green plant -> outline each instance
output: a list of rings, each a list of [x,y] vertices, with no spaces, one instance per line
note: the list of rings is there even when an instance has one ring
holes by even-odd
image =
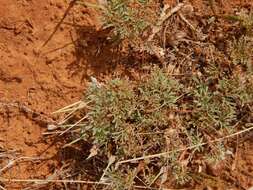
[[[245,34],[250,36],[252,34],[253,24],[253,12],[251,11],[249,12],[245,10],[241,10],[237,15],[228,16],[227,18],[230,20],[234,21],[238,21],[240,25],[240,28],[243,30],[245,30]]]
[[[226,149],[222,143],[218,143],[216,144],[212,147],[210,151],[206,156],[207,161],[211,163],[212,164],[216,164],[220,162],[221,161],[226,159]]]
[[[71,118],[84,118],[76,128],[82,129],[80,140],[85,140],[93,143],[94,146],[98,147],[98,152],[93,155],[99,154],[104,156],[115,155],[118,160],[122,160],[160,153],[161,152],[171,152],[171,154],[160,159],[151,160],[138,172],[136,172],[138,165],[130,163],[122,166],[110,165],[110,172],[105,173],[108,179],[116,189],[123,189],[132,185],[141,180],[141,181],[152,184],[149,179],[157,179],[153,176],[159,176],[159,169],[154,169],[165,167],[170,171],[177,183],[184,183],[192,179],[189,174],[196,172],[188,165],[198,154],[198,158],[208,162],[213,161],[217,162],[226,159],[226,155],[227,146],[218,143],[210,144],[208,142],[216,138],[221,138],[237,130],[238,119],[241,127],[247,126],[246,119],[242,120],[241,111],[246,109],[246,107],[252,104],[253,95],[252,82],[248,79],[241,86],[240,79],[237,75],[226,76],[223,71],[219,66],[214,64],[206,67],[207,71],[203,76],[196,75],[188,79],[187,83],[179,78],[170,77],[163,69],[154,68],[151,72],[140,81],[136,82],[118,78],[111,80],[104,84],[93,84],[86,92],[82,101],[70,108],[65,109],[66,112],[71,113]],[[182,157],[182,153],[176,151],[178,149],[191,146],[197,146],[189,151],[186,157]],[[217,82],[210,83],[210,79]],[[130,185],[125,185],[130,181]],[[246,115],[242,117],[251,117]]]
[[[248,12],[244,11],[241,11],[238,16],[238,19],[240,23],[242,28],[246,30],[246,34],[249,35],[251,35],[253,27],[253,12],[246,13]]]
[[[113,33],[117,38],[121,39],[128,39],[132,42],[140,37],[148,26],[154,24],[155,13],[153,7],[151,7],[153,2],[150,0],[139,1],[137,0],[133,1],[125,0],[113,0],[106,3],[102,18],[104,22],[104,27],[113,27]]]
[[[121,172],[112,170],[108,171],[106,175],[108,181],[112,182],[111,185],[106,189],[122,190],[133,189],[134,187],[134,179],[136,176],[136,170],[131,170],[130,168],[126,170],[126,173]]]
[[[156,56],[160,62],[164,63],[165,53],[164,49],[161,45],[160,41],[165,40],[163,36],[159,35],[163,29],[168,18],[183,7],[182,3],[170,10],[168,4],[162,8],[163,4],[160,0],[99,0],[97,4],[92,4],[79,0],[78,2],[83,4],[86,6],[95,7],[97,11],[100,16],[101,26],[101,30],[109,31],[108,33],[107,40],[111,43],[118,45],[120,45],[121,49],[124,52],[147,53],[153,56]]]
[[[233,39],[235,40],[231,43],[230,44],[230,54],[232,61],[235,65],[240,65],[244,67],[247,70],[251,72],[252,72],[252,46],[253,48],[252,39],[246,36],[242,36],[237,40]]]
[[[126,156],[134,155],[136,156],[141,155],[143,151],[154,144],[152,143],[148,143],[149,141],[153,142],[156,135],[152,136],[142,137],[135,136],[138,134],[159,131],[169,123],[166,113],[165,108],[174,108],[179,97],[178,93],[180,86],[175,84],[175,81],[167,78],[159,69],[153,72],[150,78],[137,86],[129,81],[127,80],[114,79],[102,88],[93,87],[88,90],[86,94],[85,102],[89,102],[90,111],[87,114],[89,115],[88,124],[92,129],[92,133],[91,135],[95,143],[101,146],[108,144],[111,138],[118,146],[117,154],[122,154]],[[145,137],[145,144],[143,140],[139,140]]]
[[[112,30],[110,38],[114,41],[122,41],[127,42],[127,44],[131,46],[136,48],[140,48],[144,44],[145,40],[145,35],[148,31],[156,22],[158,18],[159,8],[159,4],[153,0],[111,0],[105,2],[101,7],[100,11],[101,15],[101,19],[103,24],[103,28],[111,28]]]
[[[213,92],[206,84],[200,84],[196,86],[196,89],[193,93],[195,99],[193,105],[195,108],[194,116],[192,117],[196,118],[196,123],[194,123],[194,125],[201,126],[205,128],[213,128],[214,130],[222,128],[226,128],[232,124],[236,119],[236,112],[235,114],[236,106],[232,100],[222,94],[224,92],[217,91]]]

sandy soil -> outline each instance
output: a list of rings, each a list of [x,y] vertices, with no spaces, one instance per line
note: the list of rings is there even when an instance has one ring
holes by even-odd
[[[73,47],[69,46],[50,53],[44,53],[63,46],[67,43],[71,42],[69,26],[63,27],[44,49],[40,50],[41,46],[47,39],[66,8],[67,4],[60,0],[54,1],[20,1],[13,0],[0,2],[0,55],[1,59],[0,64],[0,148],[10,153],[9,157],[4,162],[6,165],[8,161],[18,159],[16,164],[12,165],[4,171],[4,177],[19,178],[29,178],[46,177],[52,174],[58,162],[56,156],[58,151],[56,143],[52,144],[51,140],[42,135],[48,124],[53,124],[56,118],[51,115],[52,112],[80,98],[85,85],[78,74],[74,74],[69,65],[76,61]],[[38,160],[32,159],[38,158]]]

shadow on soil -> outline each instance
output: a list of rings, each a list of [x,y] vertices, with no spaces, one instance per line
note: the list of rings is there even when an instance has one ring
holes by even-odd
[[[135,55],[140,53],[138,52],[132,52],[130,46],[127,52],[119,45],[120,43],[113,42],[110,40],[108,40],[108,36],[110,36],[111,29],[100,30],[96,30],[95,27],[89,26],[83,26],[81,27],[76,27],[75,31],[77,38],[72,40],[74,47],[75,61],[69,64],[67,68],[72,75],[80,75],[83,82],[86,79],[90,80],[90,76],[98,77],[104,75],[109,75],[115,72],[119,71],[120,66],[120,73],[122,73],[130,78],[133,78],[132,73],[128,71],[130,68],[136,70],[148,59],[154,61],[153,58],[147,55]]]

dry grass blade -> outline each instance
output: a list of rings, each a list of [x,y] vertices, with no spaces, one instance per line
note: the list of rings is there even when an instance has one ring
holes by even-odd
[[[110,167],[115,161],[116,157],[115,159],[115,156],[111,156],[109,159],[109,160],[108,164],[103,173],[100,179],[100,181],[103,181],[104,179],[104,175],[105,177],[106,173]]]
[[[54,131],[50,132],[44,132],[41,134],[45,135],[49,135],[60,134],[63,132],[61,131]],[[79,129],[74,129],[76,130],[72,130],[66,131],[69,133],[80,133],[81,130]],[[80,125],[75,125],[78,126]]]
[[[88,118],[87,114],[86,116],[82,118],[74,124],[69,127],[64,131],[59,135],[62,135],[66,133],[66,132],[70,130],[74,127],[79,124],[84,120]]]
[[[77,101],[79,102],[76,102],[72,104],[62,108],[54,112],[53,113],[53,114],[60,113],[64,113],[70,111],[72,111],[74,107],[76,109],[77,109],[76,106],[77,104],[79,108],[80,106],[81,108],[80,104],[81,106],[82,101]]]

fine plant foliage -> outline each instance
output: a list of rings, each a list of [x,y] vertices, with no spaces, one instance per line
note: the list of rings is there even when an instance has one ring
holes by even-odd
[[[135,48],[139,47],[144,44],[146,38],[150,29],[157,21],[159,13],[159,4],[153,0],[112,0],[110,1],[106,1],[102,3],[100,11],[101,15],[101,20],[103,24],[103,29],[109,28],[111,29],[111,33],[110,37],[112,41],[117,42],[123,41],[127,44]]]
[[[243,36],[238,39],[239,40],[234,40],[231,44],[231,56],[232,60],[235,65],[242,65],[244,68],[245,69],[249,71],[252,71],[252,56],[253,50],[252,52],[253,44],[252,40],[250,37],[246,36]]]
[[[144,53],[144,52],[157,57],[160,62],[163,62],[164,56],[164,51],[159,43],[162,39],[157,33],[163,28],[162,24],[166,21],[167,15],[171,13],[168,11],[168,7],[165,9],[162,8],[162,2],[158,0],[99,0],[97,4],[90,4],[84,1],[80,0],[80,2],[87,6],[95,7],[98,12],[100,16],[99,19],[102,24],[101,29],[104,30],[109,31],[107,38],[107,40],[114,44],[121,46],[124,51]]]
[[[135,40],[141,36],[145,29],[154,23],[155,14],[154,7],[152,0],[136,0],[132,1],[126,0],[113,0],[107,2],[103,11],[103,16],[102,18],[104,22],[104,27],[106,28],[113,27],[113,34],[120,39],[130,39]]]
[[[140,48],[145,46],[150,48],[161,61],[160,67],[149,65],[148,71],[143,74],[141,79],[136,81],[116,77],[101,83],[92,77],[92,81],[81,100],[58,111],[67,115],[61,125],[63,129],[62,134],[71,131],[73,140],[66,145],[70,146],[81,141],[91,144],[90,155],[86,155],[86,162],[98,158],[105,168],[99,168],[101,175],[95,176],[102,183],[107,183],[106,189],[139,189],[135,187],[160,187],[168,181],[177,186],[185,184],[194,180],[198,181],[203,176],[206,168],[218,165],[230,158],[234,150],[232,134],[252,127],[253,86],[252,59],[252,41],[250,34],[252,27],[252,15],[240,15],[232,18],[240,23],[240,28],[247,31],[238,36],[233,36],[226,46],[218,49],[211,43],[205,41],[209,39],[199,32],[200,37],[193,40],[183,39],[180,45],[176,44],[167,48],[165,41],[169,40],[163,35],[163,47],[156,41],[164,27],[164,35],[169,28],[164,25],[165,21],[174,13],[184,6],[180,2],[176,9],[166,9],[158,11],[160,8],[156,2],[143,0],[112,0],[103,2],[99,4],[104,28],[110,29],[109,40],[124,42],[129,46]],[[190,25],[191,32],[197,32],[184,16],[182,11],[178,17]],[[202,39],[201,43],[193,41]],[[219,51],[224,48],[224,53]],[[166,58],[172,62],[167,62]]]
[[[239,15],[239,18],[241,26],[246,30],[246,33],[247,35],[251,35],[253,27],[253,13],[252,11],[248,13],[242,11]]]
[[[155,68],[140,81],[136,82],[117,78],[110,80],[104,84],[92,83],[80,102],[70,109],[66,109],[66,112],[72,113],[71,118],[85,118],[77,126],[81,131],[79,140],[84,140],[89,142],[93,142],[93,146],[97,147],[98,151],[94,156],[115,156],[117,161],[151,155],[163,152],[172,152],[166,156],[153,159],[148,159],[143,162],[130,163],[117,166],[115,164],[111,164],[108,170],[104,171],[104,179],[108,181],[112,184],[113,189],[132,189],[140,179],[148,185],[152,185],[157,176],[167,173],[168,176],[172,176],[177,184],[183,184],[191,180],[191,174],[198,172],[190,167],[192,161],[197,158],[207,163],[216,163],[227,158],[229,147],[224,142],[220,142],[209,144],[208,142],[218,138],[221,138],[234,132],[239,128],[247,127],[251,115],[241,114],[247,111],[252,103],[253,95],[252,82],[248,79],[242,86],[237,75],[227,76],[222,77],[214,84],[210,84],[209,78],[215,79],[220,76],[217,72],[208,72],[208,76],[196,75],[189,78],[187,85],[184,80],[171,77],[163,69]],[[191,146],[197,146],[183,153],[175,151],[181,148],[186,148]],[[222,73],[223,71],[219,68],[215,68]],[[208,68],[217,67],[214,65]],[[65,122],[68,123],[71,119]]]
[[[239,23],[239,27],[240,27],[244,34],[244,35],[251,36],[252,36],[253,22],[253,12],[251,11],[245,10],[247,9],[243,9],[240,11],[235,15],[231,15],[227,16],[227,20],[228,19],[232,21],[235,21]]]
[[[160,143],[164,144],[164,142],[154,141],[161,135],[151,135],[155,132],[162,132],[170,122],[167,118],[167,109],[176,107],[176,103],[180,97],[179,91],[180,87],[173,79],[166,78],[166,76],[159,70],[155,70],[149,78],[139,85],[133,84],[128,80],[116,79],[111,80],[104,87],[98,88],[96,86],[92,86],[87,92],[84,101],[91,103],[87,104],[90,108],[88,113],[89,123],[91,130],[90,136],[93,140],[94,144],[101,146],[107,145],[111,140],[116,144],[118,144],[118,148],[114,154],[128,156],[140,156],[145,151],[149,149],[151,154],[153,147],[161,148]],[[141,133],[152,133],[149,136]],[[145,140],[139,140],[145,137]]]

